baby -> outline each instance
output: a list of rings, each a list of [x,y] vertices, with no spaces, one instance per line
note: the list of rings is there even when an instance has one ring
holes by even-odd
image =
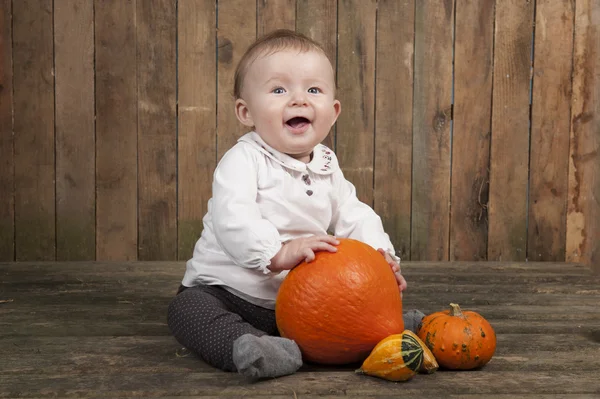
[[[210,364],[223,370],[235,371],[252,378],[275,377],[293,373],[302,365],[301,352],[295,342],[278,336],[274,308],[278,289],[287,272],[303,261],[312,262],[317,251],[335,252],[339,237],[348,237],[363,241],[379,251],[395,274],[399,291],[407,288],[393,246],[383,228],[380,217],[367,205],[358,200],[354,186],[345,179],[333,151],[321,144],[340,114],[341,104],[336,98],[334,70],[322,46],[303,35],[287,30],[278,30],[259,39],[246,50],[237,67],[234,84],[235,114],[241,123],[251,129],[220,160],[213,177],[213,190],[203,222],[204,228],[186,268],[181,287],[169,307],[168,324],[176,340]],[[404,313],[406,328],[414,329],[424,315],[417,311]]]

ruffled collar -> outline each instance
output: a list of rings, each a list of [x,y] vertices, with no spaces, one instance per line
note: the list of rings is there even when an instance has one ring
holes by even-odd
[[[322,175],[328,175],[334,173],[339,167],[337,159],[333,151],[327,147],[321,144],[317,144],[313,150],[312,158],[309,163],[302,162],[286,154],[280,152],[274,149],[266,143],[256,132],[252,131],[239,138],[238,141],[245,142],[252,145],[268,157],[285,167],[300,172],[304,172],[308,169],[314,173]]]

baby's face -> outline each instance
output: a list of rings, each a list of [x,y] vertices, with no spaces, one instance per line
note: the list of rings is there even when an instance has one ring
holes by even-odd
[[[312,149],[325,138],[340,113],[340,103],[335,98],[335,86],[333,70],[330,63],[325,55],[316,51],[299,52],[298,50],[290,49],[260,57],[251,64],[244,79],[241,96],[236,102],[236,113],[240,121],[247,126],[254,126],[256,131],[266,143],[275,149],[304,162],[308,162]]]

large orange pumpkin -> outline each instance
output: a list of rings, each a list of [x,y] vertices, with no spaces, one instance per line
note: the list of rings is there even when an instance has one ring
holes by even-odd
[[[473,311],[462,311],[458,304],[451,303],[448,310],[433,313],[424,317],[419,328],[418,335],[432,352],[440,366],[448,369],[461,370],[467,370],[480,367],[489,362],[495,352],[496,346],[496,335],[494,329],[484,317]]]
[[[302,263],[290,271],[280,288],[275,307],[277,325],[281,336],[294,340],[299,346],[305,361],[326,364],[345,364],[363,361],[379,341],[393,334],[401,334],[404,330],[401,297],[395,277],[384,257],[369,245],[353,239],[339,239],[340,243],[335,253],[320,251],[312,262]]]

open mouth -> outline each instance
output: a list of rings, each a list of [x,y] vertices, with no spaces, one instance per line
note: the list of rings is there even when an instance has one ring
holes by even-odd
[[[294,117],[287,121],[286,124],[290,127],[295,130],[303,129],[304,128],[310,124],[310,122],[307,118],[303,117]]]

